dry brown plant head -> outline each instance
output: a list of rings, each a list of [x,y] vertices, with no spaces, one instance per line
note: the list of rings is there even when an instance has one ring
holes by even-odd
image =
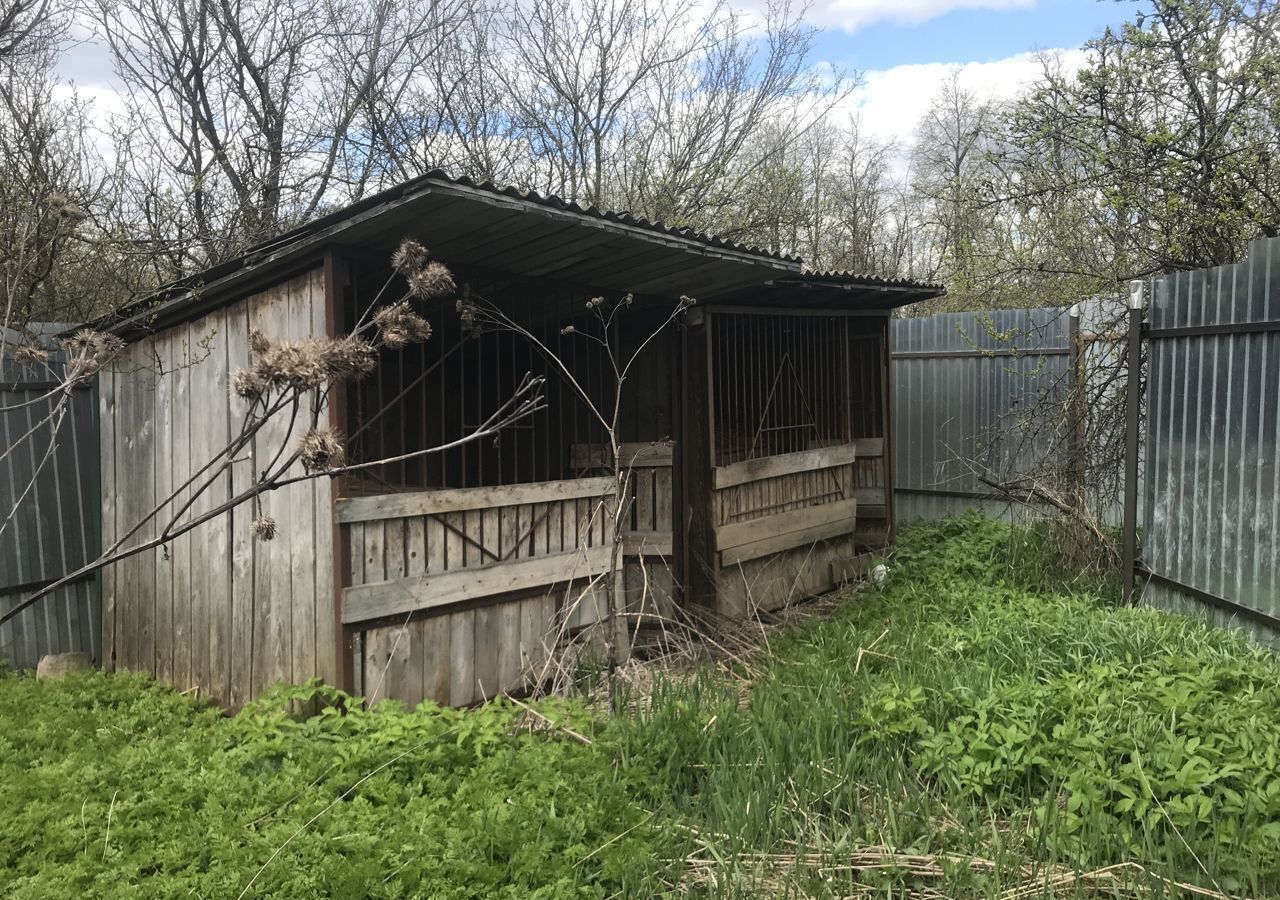
[[[327,426],[311,429],[301,439],[297,448],[298,456],[307,472],[325,471],[342,465],[345,458],[345,452],[341,436],[333,429]]]
[[[325,364],[333,379],[339,381],[358,380],[368,375],[376,368],[378,360],[377,350],[370,342],[359,336],[348,336],[330,342],[325,352]]]
[[[81,329],[72,336],[61,341],[62,348],[69,354],[68,374],[74,377],[85,377],[95,374],[108,364],[125,349],[125,341],[116,335],[90,329]]]
[[[22,365],[38,366],[47,362],[50,356],[49,352],[32,344],[25,344],[18,347],[13,354],[15,361]]]
[[[430,260],[428,251],[421,243],[411,238],[405,238],[391,256],[391,261],[393,269],[406,278],[425,267]]]
[[[377,327],[382,343],[391,349],[400,349],[411,343],[421,343],[429,339],[432,332],[430,324],[413,310],[409,301],[403,300],[377,311],[373,317],[373,324]]]
[[[438,262],[430,262],[406,276],[409,292],[420,299],[430,299],[449,295],[455,292],[456,286],[452,275],[444,265]]]
[[[269,541],[273,539],[278,532],[277,526],[275,521],[272,517],[265,515],[259,515],[252,520],[251,525],[251,531],[254,537],[260,540]]]
[[[269,385],[261,373],[254,369],[238,369],[233,374],[230,385],[233,395],[250,400],[258,399],[268,390]]]

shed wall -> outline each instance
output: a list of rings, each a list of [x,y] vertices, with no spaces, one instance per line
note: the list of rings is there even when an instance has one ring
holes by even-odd
[[[280,533],[270,542],[252,539],[249,524],[257,512],[249,503],[203,524],[164,547],[139,553],[108,568],[103,575],[103,668],[143,671],[182,690],[194,688],[219,703],[238,707],[276,681],[300,682],[317,675],[332,683],[336,674],[336,642],[333,610],[331,501],[328,480],[304,481],[261,496],[261,513],[275,518]],[[226,446],[244,419],[244,402],[229,393],[230,374],[248,363],[248,334],[256,329],[269,339],[325,335],[324,274],[318,267],[187,324],[174,326],[133,343],[101,381],[103,545],[109,547],[171,494],[177,495],[163,518],[157,517],[124,542],[125,547],[153,538],[191,496],[187,481]],[[305,428],[280,416],[256,436],[252,453],[245,453],[195,501],[179,521],[189,521],[243,491],[283,444],[290,447]]]

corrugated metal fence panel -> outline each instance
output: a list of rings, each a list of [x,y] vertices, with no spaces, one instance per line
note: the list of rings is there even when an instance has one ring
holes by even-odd
[[[45,366],[21,365],[11,359],[0,360],[0,446],[5,454],[0,463],[0,521],[14,511],[13,517],[0,534],[0,612],[7,611],[39,587],[83,565],[99,552],[98,438],[95,391],[87,387],[75,390],[55,435],[53,421],[45,421],[58,404],[50,389],[64,375],[64,363],[56,356]],[[0,628],[0,660],[17,667],[34,667],[41,655],[58,652],[88,651],[97,662],[100,652],[100,614],[96,580],[90,578],[66,586]]]
[[[894,426],[895,501],[900,520],[937,518],[973,507],[1006,518],[1016,514],[1015,504],[983,498],[993,490],[979,479],[983,473],[1000,478],[1035,469],[1049,450],[1053,439],[1040,428],[1021,427],[1026,415],[1047,400],[1054,403],[1068,370],[1069,312],[1059,307],[942,315],[894,320],[891,325]]]
[[[1142,558],[1152,570],[1184,585],[1274,616],[1280,616],[1280,548],[1277,525],[1280,520],[1280,331],[1263,329],[1182,335],[1159,334],[1161,329],[1280,323],[1280,239],[1253,242],[1245,262],[1153,279],[1150,305],[1145,476],[1147,505],[1142,536]],[[1168,589],[1146,587],[1147,598],[1175,609],[1188,609],[1187,599]],[[1245,617],[1238,620],[1264,639],[1275,641],[1278,633]],[[1228,613],[1214,612],[1215,619],[1232,618]]]

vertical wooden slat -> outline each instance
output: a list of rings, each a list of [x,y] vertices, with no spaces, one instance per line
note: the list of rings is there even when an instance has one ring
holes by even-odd
[[[217,649],[214,654],[216,679],[226,679],[229,702],[234,707],[240,707],[255,695],[254,649],[257,614],[256,584],[257,574],[255,561],[259,542],[252,536],[251,523],[256,514],[255,504],[251,501],[237,507],[229,517],[230,581],[225,607],[229,628],[216,628]],[[249,301],[245,299],[227,308],[221,334],[225,336],[225,351],[229,378],[236,370],[250,366],[249,335]],[[246,447],[232,464],[228,490],[231,496],[240,495],[252,486],[254,475],[251,447]],[[226,416],[228,440],[242,434],[249,402],[227,390]],[[199,423],[193,419],[192,432],[199,428]],[[202,464],[193,457],[193,464]]]
[[[196,363],[189,341],[189,326],[183,325],[173,330],[171,339],[175,348],[172,399],[173,412],[170,432],[172,485],[177,494],[165,518],[169,521],[190,496],[190,488],[178,489],[193,476],[191,449],[191,408],[190,381],[192,369]],[[172,575],[172,682],[180,691],[193,687],[191,667],[191,558],[192,538],[189,533],[176,537],[170,548]]]
[[[259,693],[273,683],[292,680],[293,583],[291,535],[298,530],[297,513],[291,504],[288,490],[263,493],[258,500],[261,513],[275,520],[278,535],[270,541],[259,540],[255,546],[255,617],[253,663],[254,693]],[[249,325],[271,342],[290,336],[289,285],[278,285],[251,299],[249,310]],[[255,437],[254,468],[259,475],[287,455],[291,432],[290,414],[287,408],[272,416]]]
[[[139,342],[138,346],[145,355],[148,364],[140,373],[142,377],[137,413],[138,426],[136,452],[138,479],[128,487],[137,494],[136,522],[151,513],[156,504],[157,413],[155,403],[157,378],[154,359],[155,339],[150,337]],[[155,558],[161,555],[159,549],[140,554],[135,570],[137,595],[136,657],[138,670],[155,674],[155,641],[157,600]],[[156,536],[158,526],[153,518],[137,533],[135,541],[140,542]]]
[[[189,602],[188,629],[190,650],[189,677],[192,686],[197,686],[207,695],[210,691],[210,609],[226,563],[225,555],[219,554],[216,546],[218,522],[209,522],[194,529],[190,534],[191,585]],[[220,393],[219,372],[225,361],[225,313],[219,312],[190,325],[188,332],[188,346],[201,348],[198,362],[194,362],[190,371],[190,387],[192,398],[218,398],[207,419],[200,413],[192,417],[189,454],[193,468],[200,469],[217,452],[213,445],[219,429],[219,408],[225,401]],[[209,484],[195,499],[184,519],[194,519],[230,496],[227,475],[206,474],[197,484],[197,488]]]
[[[314,521],[317,513],[314,483],[303,481],[282,488],[289,510],[289,521],[284,528],[288,537],[291,580],[291,610],[288,646],[291,657],[289,679],[296,684],[316,675],[316,571],[319,561],[316,554]],[[323,313],[322,283],[316,271],[289,281],[286,305],[282,307],[285,317],[284,333],[293,338],[309,338],[324,334],[323,322],[315,321]],[[292,431],[286,434],[286,456],[290,455],[311,427],[309,405],[317,398],[306,396],[302,414]],[[291,474],[303,474],[303,466],[296,461],[290,468]],[[327,424],[325,414],[321,412],[316,424]]]
[[[474,669],[475,637],[475,609],[449,613],[450,625],[450,706],[468,706],[476,699]],[[464,527],[463,513],[445,515],[444,522],[450,526],[445,532],[445,562],[446,570],[461,568],[465,565],[464,546],[458,532]]]
[[[339,524],[333,512],[336,500],[344,494],[348,483],[347,475],[328,480],[327,490],[317,493],[317,529],[328,527],[331,559],[328,600],[323,599],[318,586],[317,654],[321,673],[328,672],[339,687],[348,692],[355,692],[353,631],[341,622],[342,590],[349,581],[352,554],[348,539],[350,529]],[[324,333],[335,338],[345,334],[346,295],[349,284],[349,271],[345,260],[331,247],[325,253],[322,272]],[[345,384],[336,384],[330,391],[328,407],[329,423],[336,433],[347,435],[350,431],[348,416],[349,391]],[[327,621],[323,616],[324,607],[331,609]],[[322,507],[319,500],[326,497],[329,503]]]
[[[451,700],[451,666],[452,615],[446,613],[428,618],[423,623],[423,669],[424,695],[441,704],[449,704]],[[444,570],[446,559],[446,540],[444,526],[438,517],[429,517],[424,520],[424,572],[437,573]]]
[[[155,432],[156,436],[154,458],[155,504],[162,503],[172,493],[175,449],[173,441],[174,403],[174,372],[181,349],[175,350],[173,332],[169,331],[155,338],[155,362],[158,367],[154,399]],[[174,581],[175,547],[169,546],[154,554],[155,609],[155,627],[154,636],[155,678],[174,685]],[[165,526],[167,505],[156,524],[156,533]]]

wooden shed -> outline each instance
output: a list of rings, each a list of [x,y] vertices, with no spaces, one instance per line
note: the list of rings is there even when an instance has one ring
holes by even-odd
[[[404,237],[417,238],[451,270],[462,294],[484,298],[538,337],[589,392],[613,391],[598,345],[567,326],[591,327],[585,302],[597,296],[634,298],[613,338],[620,353],[652,333],[685,294],[698,300],[646,346],[626,384],[619,423],[632,473],[621,589],[631,613],[699,603],[736,617],[830,589],[854,554],[890,543],[894,532],[889,443],[888,318],[893,308],[939,294],[936,286],[847,275],[806,273],[800,260],[654,222],[432,173],[326,216],[119,314],[109,326],[129,342],[125,356],[101,376],[103,540],[108,545],[227,444],[241,410],[227,386],[232,372],[248,363],[251,331],[275,338],[346,334],[388,277],[390,255]],[[254,540],[247,507],[215,519],[164,547],[120,562],[103,575],[103,667],[138,670],[237,708],[272,683],[314,677],[369,696],[463,704],[526,687],[556,630],[587,628],[611,612],[578,588],[609,569],[609,527],[600,510],[615,488],[603,452],[604,432],[536,346],[516,332],[468,328],[449,299],[423,309],[435,332],[429,342],[383,353],[374,374],[332,394],[326,415],[346,437],[349,460],[381,460],[461,438],[509,395],[526,371],[546,376],[545,409],[492,439],[339,477],[296,482],[261,499],[281,530],[272,541]],[[226,501],[253,474],[247,460],[191,506],[195,514]],[[259,435],[266,449],[291,439],[283,421]]]

